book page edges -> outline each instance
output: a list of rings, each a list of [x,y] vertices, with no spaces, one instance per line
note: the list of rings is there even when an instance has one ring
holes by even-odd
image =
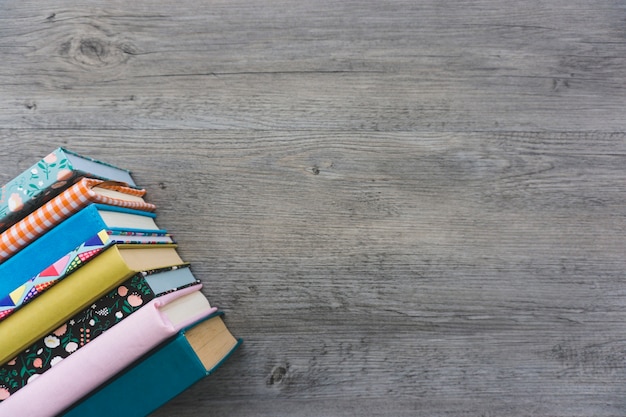
[[[211,307],[209,302],[200,290],[203,284],[199,284],[162,296],[158,298],[163,300],[157,306],[159,310],[160,316],[163,322],[179,331],[213,314],[217,311],[217,307]],[[171,296],[183,292],[186,294],[176,300],[170,301]]]
[[[240,344],[241,340],[234,337],[225,324],[221,314],[214,317],[209,318],[187,329],[184,333],[185,338],[204,368],[207,375],[213,372]]]
[[[121,168],[109,163],[93,158],[82,155],[59,146],[55,152],[62,152],[71,165],[73,169],[83,172],[87,175],[94,175],[103,179],[114,179],[125,182],[132,187],[137,187],[129,170]],[[110,174],[115,173],[114,176]]]
[[[99,215],[109,228],[121,228],[151,230],[159,230],[159,227],[156,225],[155,218],[151,216],[145,216],[140,214],[111,210],[98,210]]]
[[[130,268],[138,272],[156,269],[185,263],[176,251],[177,246],[172,244],[117,244],[116,246],[119,250],[123,258]]]
[[[96,194],[120,200],[139,202],[145,203],[147,204],[143,198],[139,196],[133,195],[110,189],[104,188],[99,186],[95,186],[91,189]]]

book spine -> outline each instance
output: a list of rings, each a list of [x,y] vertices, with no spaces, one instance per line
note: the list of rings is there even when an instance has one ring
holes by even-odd
[[[60,362],[39,378],[36,384],[29,384],[8,398],[0,404],[0,416],[12,416],[47,417],[56,415],[66,409],[105,382],[188,325],[183,323],[175,326],[164,319],[159,307],[170,303],[183,296],[200,290],[201,285],[196,285],[155,299],[74,354],[70,360]],[[216,308],[210,308],[194,317],[192,321],[197,321],[215,312]]]
[[[20,251],[4,262],[0,264],[0,294],[5,295],[48,267],[70,251],[101,230],[107,227],[92,204],[63,222]]]
[[[0,324],[0,365],[10,361],[19,353],[39,338],[52,331],[66,321],[74,314],[92,303],[121,282],[136,272],[129,269],[116,246],[111,246],[82,268],[79,269],[40,295],[36,302],[28,303],[3,320]]]
[[[237,343],[213,368],[207,371],[182,331],[175,338],[133,365],[65,412],[61,417],[104,417],[122,415],[129,417],[141,417],[146,416],[162,406],[202,379],[211,374],[241,345],[241,338]],[[142,397],[140,402],[132,393],[136,393]],[[217,313],[207,319],[221,315]],[[136,387],[141,387],[140,392]]]
[[[63,417],[76,417],[80,416],[101,417],[115,416],[136,417],[145,417],[206,376],[206,371],[183,335],[179,335],[134,366],[126,371],[72,409],[63,415]],[[140,400],[136,397],[127,393],[135,392],[140,396]],[[110,400],[115,397],[115,401]]]
[[[0,402],[8,396],[14,394],[28,383],[39,377],[58,363],[76,352],[146,304],[156,297],[154,293],[143,274],[139,273],[127,280],[85,309],[76,314],[69,320],[19,353],[16,358],[0,367],[0,389],[3,395],[0,396]]]

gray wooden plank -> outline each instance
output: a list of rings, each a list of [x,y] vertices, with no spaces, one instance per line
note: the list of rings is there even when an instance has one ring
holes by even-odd
[[[246,340],[240,351],[213,376],[195,386],[154,415],[455,415],[618,415],[624,411],[625,344],[624,225],[625,135],[612,133],[544,132],[438,133],[388,132],[113,130],[4,130],[0,130],[1,180],[26,167],[57,144],[133,169],[137,182],[148,189],[148,200],[157,204],[158,223],[176,235],[181,253],[204,283],[207,297],[226,311],[229,328]]]
[[[182,1],[173,6],[167,2],[100,5],[67,0],[50,5],[34,1],[3,3],[0,24],[0,127],[11,128],[223,129],[388,131],[577,130],[622,131],[626,103],[623,80],[626,72],[626,45],[623,35],[623,9],[618,2],[556,0],[549,2],[458,1],[453,3],[432,1],[344,2],[212,2]]]
[[[625,139],[624,127],[626,55],[623,26],[625,9],[618,1],[386,1],[246,2],[242,1],[114,2],[57,1],[53,4],[28,0],[2,2],[0,15],[0,184],[58,145],[132,169],[138,183],[148,188],[148,200],[157,204],[158,222],[174,234],[210,300],[225,310],[233,333],[246,339],[242,348],[214,375],[193,387],[154,415],[321,416],[375,415],[406,416],[481,415],[624,416],[624,323]]]

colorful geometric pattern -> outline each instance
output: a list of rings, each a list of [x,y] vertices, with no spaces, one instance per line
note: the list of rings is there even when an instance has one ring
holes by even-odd
[[[103,230],[93,236],[69,253],[20,286],[7,295],[0,298],[0,320],[4,319],[15,310],[35,298],[48,288],[61,280],[93,258],[104,249],[113,244],[105,230]]]
[[[81,180],[9,228],[0,235],[0,262],[8,258],[49,230],[91,203],[97,203],[146,211],[154,211],[156,207],[152,204],[142,201],[130,201],[106,196],[93,190],[97,186],[117,191],[129,195],[141,197],[146,191],[123,186],[118,183],[88,178],[82,178]]]

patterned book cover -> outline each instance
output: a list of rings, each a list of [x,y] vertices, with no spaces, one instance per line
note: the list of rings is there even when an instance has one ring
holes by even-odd
[[[23,306],[7,317],[0,324],[0,365],[8,362],[34,342],[60,326],[78,312],[82,310],[132,276],[142,271],[164,268],[185,263],[177,252],[175,245],[113,245],[102,251],[86,264],[43,292],[36,300]]]
[[[217,309],[211,306],[205,296],[200,292],[201,284],[197,284],[164,295],[151,300],[100,335],[72,353],[71,357],[57,361],[41,376],[32,383],[28,383],[12,395],[7,390],[0,393],[6,399],[0,403],[0,416],[14,416],[47,417],[60,414],[69,407],[164,342],[173,337],[181,330],[215,313]],[[176,311],[177,320],[169,320],[163,310],[170,307]],[[190,303],[195,307],[185,311],[182,306]],[[141,402],[141,398],[135,396],[135,401]],[[15,374],[22,371],[14,370]],[[72,343],[70,350],[75,347]],[[54,346],[56,341],[51,340]]]
[[[0,367],[0,401],[4,400],[91,341],[96,338],[155,297],[153,292],[142,274],[137,274],[132,277],[82,311],[78,313],[58,328],[33,344],[9,362]]]
[[[86,263],[108,246],[114,243],[105,230],[103,230],[89,239],[73,250],[55,262],[38,274],[6,295],[0,297],[0,322],[18,308],[34,299],[46,290]]]
[[[78,313],[65,323],[49,334],[34,343],[7,363],[0,367],[0,402],[4,400],[60,362],[76,352],[84,346],[98,337],[147,303],[157,297],[189,287],[199,285],[199,280],[160,293],[152,288],[146,279],[148,275],[179,269],[178,265],[170,267],[136,274],[124,282],[88,307]],[[190,268],[187,264],[184,268]]]
[[[125,170],[95,159],[79,155],[63,148],[58,148],[0,188],[0,232],[4,231],[13,224],[30,213],[38,207],[51,199],[83,177],[87,176],[104,180],[113,179],[99,176],[94,172],[88,172],[78,168],[72,163],[72,159],[77,158],[93,162],[97,166],[108,167],[111,171],[123,173],[120,178],[125,178],[129,185],[135,186],[129,171]]]
[[[0,262],[5,260],[49,230],[91,203],[96,203],[147,211],[154,211],[155,205],[142,201],[129,201],[106,196],[91,190],[97,186],[117,191],[134,196],[141,197],[145,194],[145,190],[132,188],[110,182],[88,178],[82,178],[81,180],[12,226],[0,235]]]
[[[113,234],[111,240],[120,243],[137,240],[134,236],[130,240],[123,236],[113,235],[119,230],[125,231],[130,230],[141,232],[160,234],[164,234],[168,232],[155,225],[156,229],[138,229],[110,227],[100,213],[107,211],[114,211],[148,218],[156,219],[155,213],[97,204],[90,204],[78,212],[72,215],[50,230],[0,264],[0,298],[4,297],[38,274],[104,229]],[[161,239],[158,235],[148,240],[154,240]]]
[[[150,353],[98,389],[62,415],[62,417],[72,417],[147,416],[202,379],[215,372],[233,353],[243,341],[233,336],[223,320],[223,313],[218,312],[201,322],[182,331],[174,338]],[[142,401],[136,400],[139,395]]]

